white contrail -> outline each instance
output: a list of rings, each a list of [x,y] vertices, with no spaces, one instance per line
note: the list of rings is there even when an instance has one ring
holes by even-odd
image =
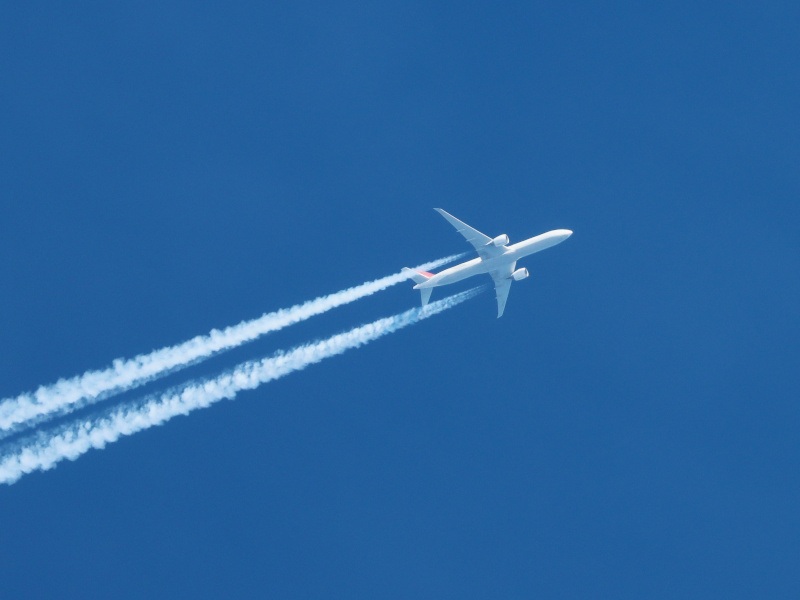
[[[373,294],[406,280],[408,276],[401,272],[372,281],[253,319],[221,330],[214,329],[207,335],[199,336],[180,344],[160,349],[125,360],[115,359],[109,368],[87,372],[73,378],[60,380],[54,384],[40,387],[33,393],[27,393],[0,401],[0,440],[19,429],[32,426],[48,418],[68,413],[81,407],[142,385],[176,370],[258,338],[263,335],[280,329]],[[421,265],[418,270],[429,270],[458,259],[464,255],[455,255]]]
[[[53,434],[36,439],[15,449],[0,460],[0,483],[12,484],[25,474],[38,470],[48,470],[64,459],[73,460],[93,448],[100,449],[120,438],[163,423],[175,416],[184,415],[222,400],[234,398],[239,391],[252,389],[318,362],[362,345],[452,307],[478,294],[482,288],[475,288],[430,304],[423,308],[415,308],[394,316],[381,319],[320,341],[298,347],[262,360],[245,362],[216,378],[201,382],[189,383],[179,391],[166,393],[146,400],[142,403],[115,408],[102,418],[65,426]]]

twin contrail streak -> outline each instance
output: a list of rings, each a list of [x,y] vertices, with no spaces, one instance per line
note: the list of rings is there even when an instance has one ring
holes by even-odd
[[[32,426],[52,417],[69,413],[81,407],[137,387],[179,369],[256,339],[265,334],[270,333],[383,290],[407,279],[405,274],[397,273],[275,312],[220,330],[214,329],[208,335],[199,336],[180,344],[160,349],[128,359],[117,359],[107,369],[90,371],[70,379],[60,380],[54,384],[40,387],[35,391],[0,401],[0,440],[18,430]],[[421,265],[418,270],[429,270],[458,259],[460,254]]]
[[[476,288],[432,303],[423,308],[417,308],[355,328],[320,341],[300,346],[259,361],[246,362],[215,378],[199,382],[191,382],[178,391],[152,396],[139,403],[130,404],[112,409],[104,417],[80,422],[65,426],[50,435],[41,435],[27,444],[24,443],[0,459],[0,483],[12,484],[25,474],[38,470],[48,470],[64,459],[73,460],[93,448],[100,449],[120,438],[163,423],[175,416],[183,415],[225,399],[232,399],[241,391],[254,389],[265,383],[303,369],[310,365],[358,347],[448,309],[478,294],[482,288]]]

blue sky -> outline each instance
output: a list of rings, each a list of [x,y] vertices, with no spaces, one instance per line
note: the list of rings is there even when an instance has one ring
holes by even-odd
[[[0,572],[4,597],[512,597],[796,597],[800,592],[799,444],[800,160],[798,7],[794,4],[673,3],[645,8],[637,3],[316,3],[226,4],[165,2],[150,6],[5,6],[0,19],[0,200],[4,209],[0,229],[0,398],[72,375],[442,256],[470,249],[431,208],[439,205],[489,235],[507,233],[513,242],[556,227],[576,231],[566,243],[524,261],[532,277],[515,285],[501,321],[488,293],[430,320],[214,407],[173,421],[0,489]],[[236,364],[404,310],[419,301],[408,285],[401,285],[203,363],[167,381],[210,376]]]

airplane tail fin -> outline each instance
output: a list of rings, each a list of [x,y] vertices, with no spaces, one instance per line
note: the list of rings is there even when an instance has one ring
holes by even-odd
[[[420,271],[404,267],[401,271],[418,284],[423,283],[432,277],[432,273]],[[433,290],[433,288],[420,288],[422,306],[426,306],[428,303]]]
[[[427,272],[419,271],[405,267],[400,271],[405,274],[410,278],[417,284],[422,283],[431,278],[434,274]]]

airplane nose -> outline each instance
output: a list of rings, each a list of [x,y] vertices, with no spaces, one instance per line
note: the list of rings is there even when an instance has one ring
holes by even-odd
[[[573,233],[573,231],[572,230],[564,229],[566,230],[562,230],[564,235],[565,240],[566,239],[570,237]]]

